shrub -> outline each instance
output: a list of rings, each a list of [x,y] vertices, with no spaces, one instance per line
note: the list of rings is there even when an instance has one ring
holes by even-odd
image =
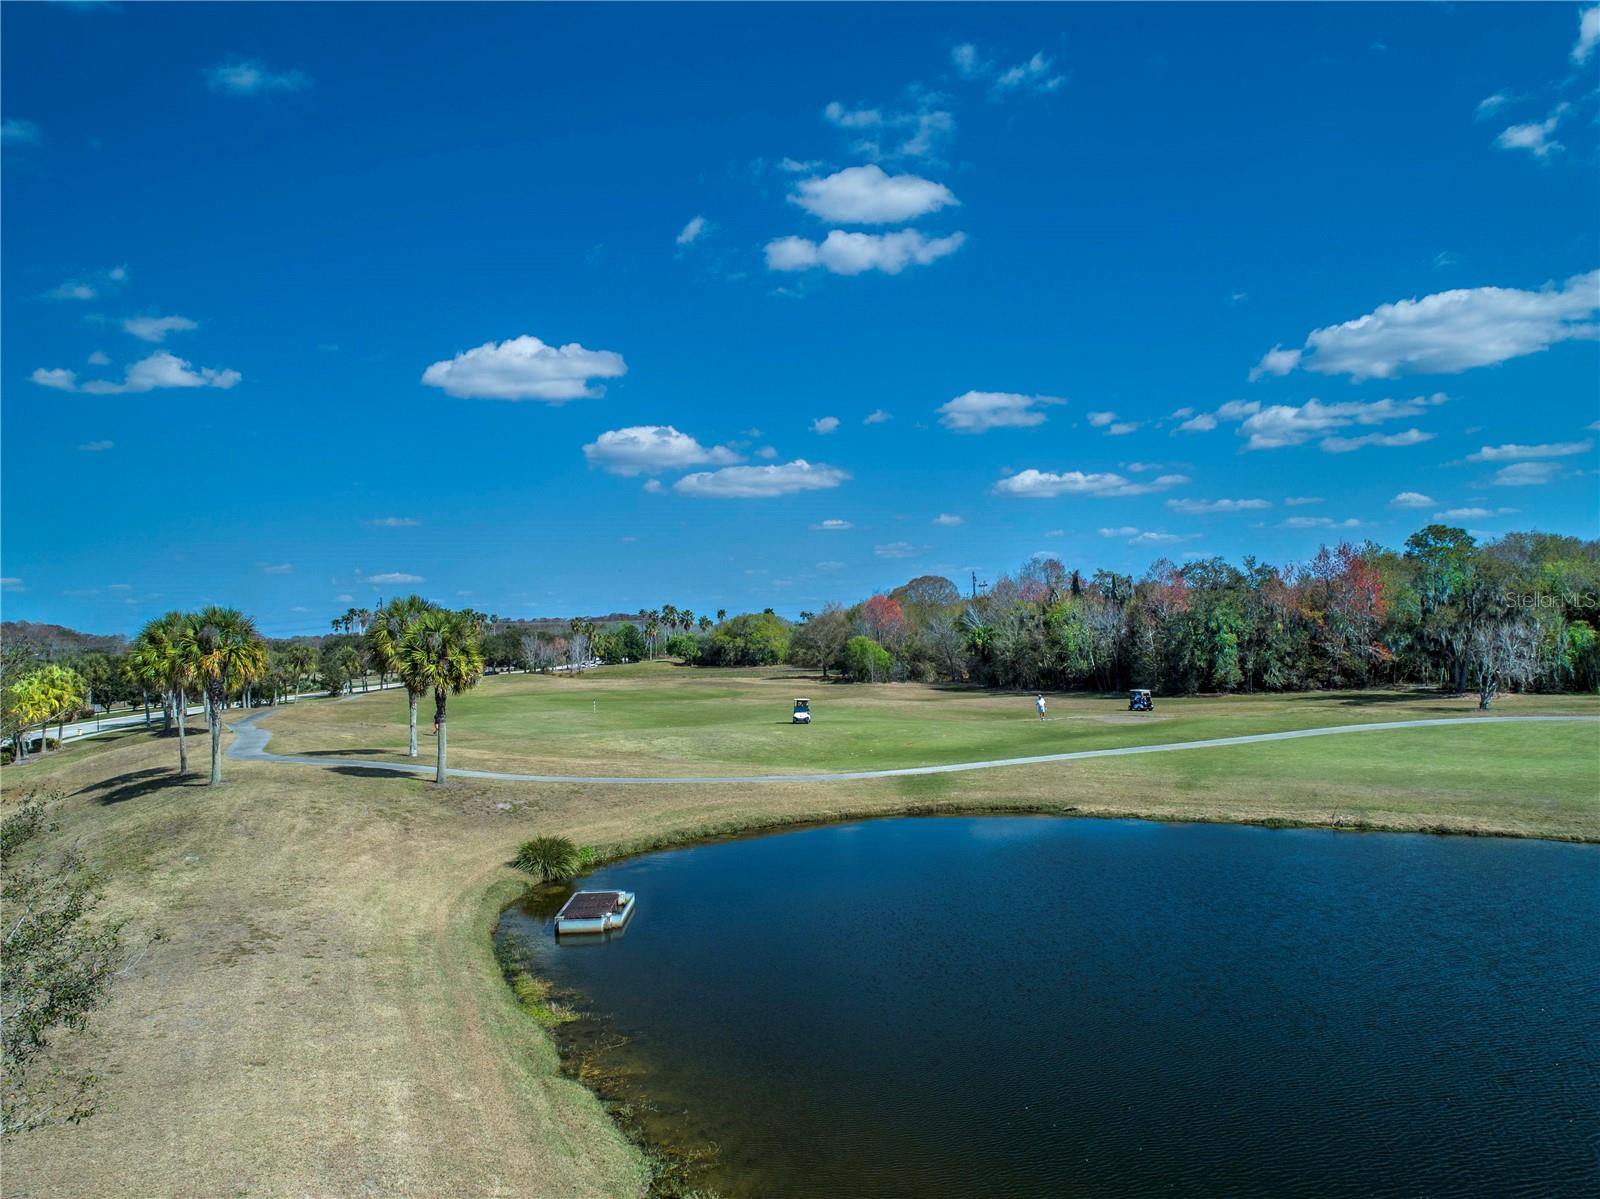
[[[848,672],[856,682],[876,682],[885,681],[890,677],[891,662],[889,653],[873,639],[865,636],[855,636],[848,641],[845,648],[845,656]]]
[[[568,879],[579,873],[594,861],[594,851],[590,849],[581,850],[565,837],[536,837],[525,842],[519,847],[513,863],[517,868],[539,876],[543,882]]]

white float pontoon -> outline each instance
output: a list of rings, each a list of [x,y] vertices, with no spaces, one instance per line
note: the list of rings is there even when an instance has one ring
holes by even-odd
[[[558,936],[577,934],[598,934],[621,928],[633,914],[635,897],[633,893],[622,891],[582,891],[572,894],[554,918],[555,931]]]

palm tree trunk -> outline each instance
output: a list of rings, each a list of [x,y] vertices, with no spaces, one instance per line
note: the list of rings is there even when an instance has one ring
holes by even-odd
[[[211,697],[209,708],[209,719],[211,742],[211,766],[209,784],[216,785],[222,781],[221,764],[221,736],[220,721],[221,681],[213,681],[207,692]]]
[[[142,692],[142,696],[144,704],[144,727],[148,729],[151,722],[151,712],[148,692]]]
[[[175,706],[177,710],[179,750],[180,754],[180,775],[186,775],[189,771],[186,738],[186,710],[187,704],[185,690],[181,687],[176,690],[175,701]]]
[[[419,756],[417,734],[418,694],[408,688],[409,712],[409,728],[408,753],[410,757],[415,758]]]
[[[444,785],[447,777],[447,749],[446,696],[444,690],[436,690],[437,756],[437,764],[435,785]]]

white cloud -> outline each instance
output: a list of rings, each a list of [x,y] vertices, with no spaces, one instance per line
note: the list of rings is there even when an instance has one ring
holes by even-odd
[[[41,137],[39,126],[34,122],[21,118],[9,117],[0,122],[0,145],[28,145],[37,144]]]
[[[1526,150],[1534,156],[1542,159],[1565,150],[1564,145],[1553,136],[1558,125],[1568,108],[1567,103],[1557,105],[1543,121],[1522,123],[1507,127],[1497,137],[1495,143],[1497,147],[1507,150]]]
[[[1003,93],[1021,90],[1039,93],[1046,93],[1058,90],[1065,82],[1065,77],[1053,74],[1054,60],[1042,53],[1036,53],[1027,60],[996,75],[993,86],[995,92]]]
[[[1086,419],[1091,426],[1098,428],[1110,425],[1116,420],[1116,413],[1109,411],[1099,411],[1086,413]]]
[[[1548,462],[1524,462],[1506,466],[1497,471],[1491,481],[1496,486],[1529,486],[1546,484],[1560,475],[1559,464]]]
[[[293,565],[289,563],[258,563],[258,567],[263,573],[279,575],[292,573],[294,569]]]
[[[863,424],[870,425],[885,423],[892,420],[892,414],[882,409],[876,409],[863,419]]]
[[[874,546],[874,556],[887,559],[905,559],[915,557],[921,552],[916,546],[903,541]]]
[[[207,68],[203,73],[210,89],[215,92],[235,96],[253,96],[281,92],[298,92],[311,86],[311,78],[299,70],[272,71],[260,59],[236,59]]]
[[[1319,504],[1324,503],[1324,498],[1320,496],[1291,496],[1285,498],[1284,502],[1285,506],[1292,507]]]
[[[933,518],[932,523],[939,526],[950,527],[958,526],[964,523],[964,518],[958,515],[947,513],[942,513]]]
[[[76,372],[66,368],[35,368],[30,377],[36,384],[57,390],[72,391],[76,390]]]
[[[101,351],[94,351],[89,354],[86,360],[89,365],[100,366],[104,366],[109,365],[111,360],[108,355]]]
[[[228,390],[242,380],[239,372],[229,369],[197,368],[167,351],[158,351],[126,368],[123,381],[91,380],[80,384],[74,371],[63,369],[36,369],[31,377],[34,382],[53,389],[99,395],[138,393],[164,388],[214,387]]]
[[[1214,415],[1207,413],[1200,413],[1182,422],[1178,427],[1179,431],[1188,432],[1208,432],[1217,428],[1218,420]]]
[[[1600,305],[1600,271],[1592,271],[1534,291],[1496,287],[1451,290],[1379,306],[1373,312],[1353,320],[1313,331],[1294,362],[1281,357],[1269,373],[1285,374],[1295,366],[1325,374],[1347,374],[1356,379],[1389,378],[1408,373],[1456,373],[1540,352],[1559,342],[1600,337],[1592,318]],[[1276,350],[1263,359],[1262,370]]]
[[[1331,528],[1350,529],[1362,527],[1362,521],[1352,518],[1340,522],[1327,517],[1291,517],[1281,522],[1280,527],[1297,529],[1320,528]]]
[[[696,215],[681,229],[674,242],[679,246],[686,246],[692,244],[708,230],[708,223],[703,216]]]
[[[1122,476],[1110,472],[1092,473],[1073,471],[1063,473],[1043,472],[1030,468],[1002,479],[994,488],[996,494],[1028,498],[1051,498],[1065,494],[1104,497],[1123,497],[1140,495],[1188,482],[1183,475],[1165,475],[1146,483],[1134,483]]]
[[[1485,462],[1569,456],[1584,453],[1594,446],[1592,439],[1579,442],[1548,443],[1525,445],[1512,443],[1498,446],[1485,446],[1466,457],[1468,462]]]
[[[765,252],[768,269],[790,272],[823,267],[831,273],[852,276],[873,270],[896,275],[908,265],[927,265],[957,251],[967,238],[959,231],[943,238],[929,239],[917,230],[907,229],[891,233],[871,234],[834,230],[820,243],[796,236],[783,237],[768,243]]]
[[[425,581],[423,576],[402,572],[389,572],[369,576],[367,582],[382,585],[409,584],[417,584]]]
[[[1110,538],[1126,538],[1138,535],[1141,531],[1135,526],[1122,526],[1120,527],[1103,527],[1098,529],[1099,536]]]
[[[965,78],[974,78],[983,75],[990,69],[990,65],[980,58],[977,48],[972,43],[961,43],[952,48],[951,55],[952,64],[960,75]]]
[[[1430,496],[1414,491],[1402,491],[1394,496],[1388,503],[1392,507],[1413,509],[1432,506],[1435,502]]]
[[[868,108],[850,109],[836,100],[826,105],[823,111],[824,119],[841,128],[853,129],[872,128],[880,126],[885,122],[881,110]]]
[[[1133,433],[1140,427],[1140,422],[1127,421],[1114,422],[1107,427],[1106,432],[1108,436],[1121,436]]]
[[[346,603],[353,602],[354,596],[350,594],[339,594],[334,598],[339,602],[344,602]]]
[[[824,531],[841,531],[853,528],[853,523],[847,520],[834,518],[825,520],[810,526],[813,530]]]
[[[1443,392],[1403,400],[1349,401],[1326,403],[1314,398],[1301,406],[1275,405],[1260,408],[1241,419],[1239,433],[1248,438],[1245,450],[1257,450],[1297,446],[1317,437],[1322,437],[1321,447],[1330,452],[1343,452],[1367,444],[1414,444],[1433,436],[1414,429],[1386,440],[1379,438],[1343,438],[1328,435],[1352,426],[1373,426],[1396,419],[1416,416],[1448,401]]]
[[[773,460],[777,458],[778,452],[774,446],[763,446],[756,450],[756,456],[764,460]]]
[[[836,416],[825,416],[813,420],[810,426],[814,434],[825,435],[835,432],[839,427],[841,422]]]
[[[887,156],[921,158],[932,156],[955,131],[953,114],[934,106],[943,99],[938,94],[914,88],[915,109],[907,110],[885,110],[869,107],[852,108],[836,101],[828,104],[823,111],[823,118],[837,127],[861,135],[851,148],[854,153],[873,159]],[[814,169],[818,163],[798,163],[786,158],[782,167],[795,173]],[[902,138],[886,150],[883,143],[885,136],[891,132]]]
[[[1513,99],[1511,93],[1501,90],[1485,98],[1476,105],[1474,116],[1478,119],[1485,119],[1498,111]]]
[[[1276,344],[1272,349],[1265,353],[1259,362],[1249,373],[1249,381],[1254,382],[1264,376],[1283,376],[1294,370],[1301,362],[1303,352],[1299,349],[1286,349]]]
[[[1457,507],[1433,514],[1435,519],[1476,519],[1501,515],[1507,515],[1517,513],[1517,509],[1509,507],[1502,507],[1495,509],[1480,507]]]
[[[1213,500],[1181,499],[1168,500],[1165,505],[1171,509],[1188,514],[1232,513],[1244,511],[1261,510],[1271,508],[1271,502],[1264,499],[1224,499]]]
[[[1329,437],[1319,441],[1319,448],[1328,453],[1341,453],[1350,452],[1369,446],[1396,448],[1419,444],[1434,439],[1436,434],[1425,432],[1415,427],[1395,434],[1367,434],[1354,437]]]
[[[939,407],[940,423],[952,431],[964,433],[978,433],[997,428],[1014,428],[1033,427],[1044,423],[1047,417],[1041,408],[1063,404],[1067,401],[1051,396],[972,391],[968,391]]]
[[[1129,540],[1129,544],[1134,545],[1161,544],[1171,544],[1193,539],[1192,537],[1159,531],[1142,531]]]
[[[149,342],[162,343],[169,332],[190,331],[198,327],[196,322],[188,318],[180,316],[168,317],[139,317],[126,319],[123,323],[124,330],[135,337]]]
[[[642,488],[646,493],[653,494],[662,494],[665,490],[664,485],[657,479],[651,478],[644,483]]]
[[[79,300],[84,301],[96,299],[99,291],[93,285],[73,280],[69,280],[45,293],[46,298],[58,300]]]
[[[107,451],[113,449],[115,443],[110,440],[98,440],[82,444],[78,446],[79,451],[94,453]]]
[[[388,516],[369,520],[368,524],[375,527],[397,528],[418,526],[420,522],[414,518],[398,516]]]
[[[1586,65],[1600,41],[1600,5],[1595,5],[1582,10],[1579,15],[1579,35],[1570,53],[1571,61],[1580,66]]]
[[[881,224],[907,221],[960,203],[944,185],[911,174],[889,175],[875,164],[845,168],[826,177],[812,177],[800,181],[789,200],[826,221],[851,224]]]
[[[25,592],[26,588],[21,578],[14,576],[0,577],[0,589],[9,592]]]
[[[725,465],[737,462],[739,457],[733,450],[722,446],[704,447],[694,438],[669,425],[630,427],[604,432],[595,441],[583,447],[584,456],[591,466],[599,466],[611,473],[627,477],[682,469],[702,465]]]
[[[1041,94],[1055,92],[1065,83],[1065,77],[1054,74],[1054,61],[1041,52],[1010,68],[999,69],[994,61],[983,58],[974,44],[962,42],[951,49],[951,63],[962,78],[989,80],[991,97],[998,98],[1010,93],[1027,92]]]
[[[794,493],[835,488],[850,478],[847,472],[831,466],[810,463],[802,458],[788,463],[760,466],[730,466],[717,471],[696,473],[684,477],[675,484],[675,490],[686,495],[717,498],[770,498]]]
[[[620,377],[627,372],[623,356],[611,351],[591,351],[575,342],[556,348],[531,335],[523,335],[500,343],[490,342],[429,366],[421,376],[424,385],[439,387],[453,397],[516,400],[536,399],[557,404],[580,398],[597,398],[605,394],[605,386],[591,384],[591,379]]]

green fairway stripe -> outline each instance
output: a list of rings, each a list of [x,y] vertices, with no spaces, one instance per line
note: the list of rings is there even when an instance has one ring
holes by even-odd
[[[1347,725],[1181,742],[1088,750],[950,764],[832,773],[780,774],[734,776],[580,776],[513,773],[451,769],[446,773],[460,777],[527,782],[636,785],[803,783],[862,780],[955,773],[1012,766],[1035,765],[1087,759],[1234,746],[1359,732],[1466,725],[1531,723],[1586,723],[1600,725],[1600,717],[1551,715],[1454,717]],[[404,774],[433,775],[436,769],[429,765],[303,755],[279,755],[265,749],[273,733],[256,723],[272,713],[259,711],[227,726],[236,734],[226,756],[243,760],[343,768],[356,767]]]

